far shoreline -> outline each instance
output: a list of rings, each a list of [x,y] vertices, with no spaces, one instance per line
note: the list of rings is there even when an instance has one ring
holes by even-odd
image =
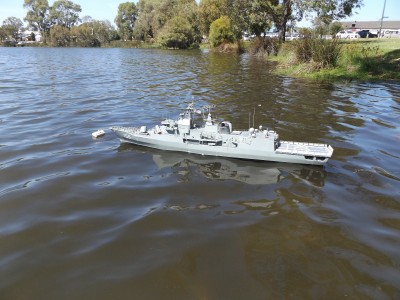
[[[390,39],[381,38],[377,39],[367,39],[347,40],[341,41],[342,47],[341,56],[337,65],[334,67],[315,70],[310,63],[296,63],[293,58],[293,52],[291,48],[292,41],[288,41],[284,43],[279,51],[276,55],[263,56],[263,58],[277,63],[274,73],[278,75],[283,75],[295,78],[301,78],[319,81],[331,82],[340,81],[361,81],[372,82],[380,80],[396,81],[400,81],[400,38],[394,38]],[[33,42],[11,45],[0,44],[0,47],[33,47],[56,48],[96,48],[147,49],[170,50],[183,51],[179,49],[171,49],[163,47],[156,43],[149,43],[141,41],[117,41],[98,47],[82,47],[76,46],[60,47],[56,47],[38,42]],[[225,54],[240,53],[237,51],[221,51],[221,49],[214,49],[207,43],[202,43],[197,47],[184,50],[207,50]],[[250,42],[244,42],[243,45],[244,52],[248,52]]]

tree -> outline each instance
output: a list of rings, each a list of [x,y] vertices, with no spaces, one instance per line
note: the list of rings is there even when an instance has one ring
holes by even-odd
[[[297,19],[293,14],[294,8],[299,8],[297,12],[298,20],[301,20],[303,13],[303,8],[302,4],[306,2],[311,2],[313,1],[301,0],[284,0],[280,1],[276,0],[269,0],[263,2],[263,7],[266,12],[272,20],[276,27],[279,32],[279,37],[280,41],[285,41],[285,35],[287,28],[287,23],[291,20]]]
[[[230,30],[233,34],[235,39],[239,40],[242,36],[248,29],[248,19],[247,21],[248,14],[247,5],[250,0],[243,0],[245,1],[237,0],[227,0],[227,10],[229,18],[230,23],[229,24]],[[211,26],[210,29],[210,34],[209,38],[211,38]]]
[[[324,22],[322,23],[328,24],[335,20],[343,18],[351,15],[354,8],[359,8],[362,4],[362,0],[283,0],[282,3],[277,3],[278,1],[269,1],[271,5],[269,5],[270,11],[276,26],[280,32],[280,38],[283,42],[285,39],[285,34],[288,21],[296,19],[300,20],[305,16],[310,16],[314,13],[316,13],[318,18]]]
[[[244,31],[248,31],[257,35],[269,28],[271,20],[280,33],[280,40],[284,41],[288,23],[295,20],[299,21],[305,16],[311,16],[314,14],[327,25],[333,20],[342,18],[351,15],[353,9],[361,6],[363,0],[256,0],[252,1],[248,0],[227,0],[228,14],[232,22],[232,27],[237,39]]]
[[[71,29],[71,42],[76,45],[82,47],[100,47],[101,45],[108,44],[111,40],[115,40],[117,36],[116,30],[112,24],[108,21],[100,21],[87,17],[86,22],[78,26],[76,26]]]
[[[200,23],[198,13],[198,6],[196,0],[178,0],[177,5],[176,12],[176,16],[179,16],[184,18],[188,21],[191,26],[191,30],[193,35],[193,41],[194,39],[193,45],[196,44],[200,43],[202,38],[200,30]]]
[[[266,6],[267,1],[263,0],[227,0],[228,5],[228,13],[231,20],[231,25],[234,33],[237,40],[239,40],[245,32],[249,34],[253,34],[259,36],[265,32],[271,27],[272,23],[272,18]]]
[[[35,31],[39,31],[42,35],[44,37],[49,33],[50,27],[49,14],[48,16],[49,9],[48,0],[24,0],[23,8],[28,9],[27,16],[23,19],[28,22],[29,26]]]
[[[210,27],[209,41],[213,47],[216,47],[220,45],[225,42],[229,42],[230,43],[234,42],[235,38],[231,28],[230,20],[227,16],[223,16],[213,22]]]
[[[8,36],[6,31],[4,27],[3,29],[3,26],[0,26],[0,41],[2,41],[6,40]]]
[[[94,29],[91,23],[85,23],[78,26],[73,27],[71,30],[71,36],[72,34],[74,44],[81,47],[100,47],[101,45],[100,41],[97,39],[94,33]]]
[[[62,47],[69,46],[71,39],[71,33],[69,29],[61,25],[56,25],[51,28],[50,33],[50,39],[52,46],[58,47]]]
[[[68,28],[70,28],[74,26],[80,21],[79,16],[80,11],[81,13],[81,6],[72,2],[68,0],[56,0],[50,10],[50,20],[53,25],[59,25]]]
[[[250,1],[249,9],[248,22],[248,27],[247,31],[252,34],[259,36],[267,31],[271,28],[272,22],[272,18],[268,12],[266,5],[265,6],[266,0],[256,0],[254,1]]]
[[[194,34],[193,29],[191,25],[187,19],[180,16],[176,16],[169,20],[168,20],[160,34],[159,39],[161,45],[168,48],[181,49],[186,49],[192,46],[195,42]]]
[[[23,23],[19,18],[13,17],[8,17],[3,21],[3,25],[2,27],[5,32],[7,36],[11,36],[12,37],[16,40],[18,40],[19,36],[19,32],[23,29]]]
[[[107,20],[100,21],[94,20],[89,24],[92,26],[94,35],[96,38],[100,43],[102,45],[110,43],[110,41],[115,40],[116,40],[118,35],[117,32],[111,22]]]
[[[315,0],[313,1],[303,1],[307,3],[304,4],[306,10],[316,12],[317,16],[323,23],[328,24],[335,20],[341,19],[347,17],[351,15],[354,8],[360,8],[362,4],[362,0]]]
[[[199,6],[198,11],[198,15],[200,22],[200,27],[201,33],[207,36],[209,35],[210,28],[210,24],[222,16],[227,14],[227,0],[201,0]]]
[[[181,16],[187,19],[192,25],[192,26],[196,26],[197,12],[197,4],[195,0],[160,0],[154,4],[155,12],[152,25],[154,30],[155,36],[163,28],[167,21],[177,16]]]
[[[138,39],[145,40],[156,38],[164,32],[163,28],[168,21],[178,16],[185,18],[190,23],[195,36],[196,41],[200,36],[197,13],[197,4],[195,0],[140,0],[137,5],[138,11],[138,17],[135,23],[135,27],[133,30],[133,36]]]
[[[140,40],[146,41],[150,38],[154,38],[153,22],[155,15],[155,7],[152,1],[140,0],[137,5],[138,11],[138,17],[135,23],[135,26],[133,30],[133,37]]]
[[[330,24],[329,29],[330,33],[332,36],[336,36],[338,32],[340,32],[343,28],[342,24],[339,22],[334,22]]]
[[[314,29],[314,33],[319,36],[322,37],[323,35],[327,35],[329,32],[329,24],[325,24],[324,20],[318,17],[316,17],[312,22]]]
[[[83,17],[82,16],[81,22],[84,23],[89,23],[93,21],[95,21],[91,16],[87,15]]]
[[[118,13],[115,19],[115,22],[118,28],[119,32],[121,36],[124,40],[132,40],[135,23],[138,17],[138,10],[134,2],[126,2],[124,3],[119,4],[118,9]]]

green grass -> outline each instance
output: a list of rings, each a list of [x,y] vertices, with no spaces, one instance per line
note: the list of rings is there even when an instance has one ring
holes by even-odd
[[[363,81],[384,80],[400,80],[400,38],[393,38],[391,39],[368,39],[348,40],[342,41],[342,47],[338,62],[336,67],[322,69],[316,68],[314,62],[304,63],[297,63],[289,41],[282,48],[278,56],[269,58],[278,62],[277,73],[297,77],[304,77],[323,81],[342,80],[359,80]]]

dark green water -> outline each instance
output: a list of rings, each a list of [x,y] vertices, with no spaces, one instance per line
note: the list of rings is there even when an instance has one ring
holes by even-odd
[[[400,299],[400,84],[386,82],[324,84],[272,75],[273,65],[245,55],[238,57],[198,51],[180,52],[128,49],[102,49],[0,48],[0,299],[373,299]],[[282,139],[332,144],[335,150],[333,157],[324,168],[296,165],[243,161],[165,152],[120,144],[108,129],[105,138],[93,140],[90,132],[115,125],[152,125],[166,116],[173,117],[193,99],[199,105],[216,104],[215,115],[233,122],[236,128],[248,128],[249,113],[257,106],[255,123],[269,126],[279,132]]]

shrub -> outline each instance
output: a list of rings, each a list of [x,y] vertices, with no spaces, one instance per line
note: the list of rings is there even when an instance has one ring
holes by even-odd
[[[293,50],[295,54],[296,58],[299,63],[303,63],[312,62],[321,68],[325,68],[332,67],[336,66],[340,55],[342,46],[338,39],[329,39],[331,40],[316,38],[307,37],[293,41]]]
[[[8,40],[4,41],[2,45],[5,47],[15,47],[17,43],[16,41],[11,40]]]
[[[339,22],[334,22],[330,24],[329,29],[331,35],[336,36],[336,34],[342,30],[343,30],[343,25]]]
[[[219,45],[220,46],[214,48],[217,52],[228,53],[239,53],[243,52],[243,45],[240,43],[223,43]]]
[[[337,65],[338,60],[341,50],[341,46],[339,39],[318,39],[314,38],[312,41],[312,60],[323,68],[334,67]]]
[[[354,60],[359,64],[361,72],[362,71],[375,73],[379,73],[381,69],[382,60],[381,59],[383,53],[382,53],[381,49],[377,46],[363,46],[360,50],[358,57],[355,57]]]
[[[303,63],[308,62],[311,60],[312,56],[312,47],[311,38],[307,37],[303,38],[292,41],[292,48],[295,54],[296,60],[297,58],[298,63]]]
[[[119,48],[143,48],[147,45],[142,42],[143,41],[133,40],[128,41],[118,40],[114,40],[109,43],[108,47]]]
[[[71,34],[69,29],[60,25],[56,25],[50,29],[50,37],[51,45],[57,47],[62,47],[69,46],[70,40],[71,42]]]
[[[177,16],[167,21],[162,30],[158,38],[160,44],[164,47],[178,49],[186,49],[192,46],[195,42],[194,32],[192,27],[188,20],[180,16]]]
[[[71,37],[72,43],[74,46],[83,47],[100,47],[101,45],[100,41],[96,38],[93,34],[92,28],[83,24],[82,25],[77,27],[73,27],[71,30]]]
[[[346,65],[352,64],[356,63],[359,57],[359,53],[361,52],[361,47],[359,44],[353,43],[347,43],[349,44],[345,44],[344,47],[342,54],[342,59]]]
[[[273,55],[277,55],[281,46],[281,44],[278,38],[262,37],[256,37],[251,43],[249,47],[248,52],[252,55],[258,56]]]
[[[223,16],[211,23],[210,29],[209,40],[211,44],[211,46],[216,47],[222,44],[223,43],[233,43],[235,40],[234,35],[232,31],[230,21],[228,17],[227,16]]]

